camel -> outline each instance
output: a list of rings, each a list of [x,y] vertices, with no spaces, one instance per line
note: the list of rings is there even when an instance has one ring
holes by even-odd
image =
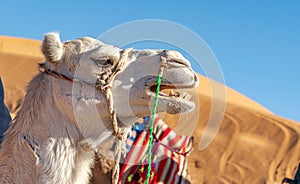
[[[171,50],[135,50],[131,48],[121,49],[112,45],[105,44],[98,40],[88,37],[79,38],[74,40],[62,42],[58,33],[47,33],[44,37],[41,49],[46,61],[40,65],[40,71],[28,84],[23,104],[5,135],[0,152],[0,183],[19,184],[23,183],[56,184],[85,184],[89,182],[96,152],[102,153],[105,157],[112,152],[112,157],[117,159],[122,151],[123,143],[134,121],[139,118],[150,114],[154,100],[157,77],[158,72],[163,68],[163,72],[161,89],[194,88],[198,83],[198,79],[189,62],[179,52]],[[184,93],[176,95],[172,91],[169,95],[160,90],[157,112],[165,112],[173,114],[191,111],[195,106]],[[113,143],[116,150],[111,151]]]

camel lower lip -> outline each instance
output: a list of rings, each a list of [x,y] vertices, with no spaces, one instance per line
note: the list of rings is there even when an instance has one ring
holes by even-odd
[[[190,101],[190,99],[191,95],[185,99],[185,97],[182,97],[168,96],[165,94],[163,94],[159,93],[158,100],[158,106],[163,107],[164,111],[165,111],[170,114],[175,114],[192,111],[195,107],[195,103],[192,101]],[[150,91],[148,91],[148,95],[152,97],[154,99],[156,94],[154,92]],[[187,92],[186,94],[188,94]]]

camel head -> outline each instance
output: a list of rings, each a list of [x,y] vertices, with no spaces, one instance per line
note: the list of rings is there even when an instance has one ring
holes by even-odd
[[[190,101],[190,95],[182,90],[192,88],[198,84],[198,79],[189,62],[179,52],[171,50],[146,50],[122,49],[111,45],[105,44],[98,40],[92,38],[86,37],[70,41],[61,42],[58,34],[54,33],[48,33],[45,37],[42,47],[42,51],[46,59],[45,66],[50,69],[70,78],[83,82],[86,88],[90,88],[95,90],[95,83],[104,88],[111,88],[113,99],[113,105],[119,119],[132,119],[150,115],[152,109],[157,83],[157,76],[163,64],[163,71],[161,88],[158,101],[157,112],[165,112],[175,114],[190,111],[194,109],[194,103]],[[110,76],[116,74],[109,85]],[[162,56],[167,60],[162,64]]]

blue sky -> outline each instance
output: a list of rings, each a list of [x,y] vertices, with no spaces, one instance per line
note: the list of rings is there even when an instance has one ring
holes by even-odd
[[[9,0],[0,2],[0,34],[5,35],[37,39],[41,40],[44,33],[51,31],[59,31],[63,40],[73,39],[78,37],[87,36],[97,37],[102,33],[113,27],[126,22],[142,19],[161,19],[176,22],[185,26],[194,31],[205,40],[216,56],[222,68],[224,74],[226,85],[238,91],[263,105],[278,115],[300,122],[299,103],[300,105],[300,71],[300,1],[293,0],[287,1],[236,1],[132,1],[112,1],[106,2],[90,1],[22,1]]]

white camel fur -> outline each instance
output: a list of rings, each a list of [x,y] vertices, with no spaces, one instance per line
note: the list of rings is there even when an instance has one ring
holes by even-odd
[[[42,44],[42,51],[46,60],[43,66],[48,72],[40,72],[30,81],[22,106],[8,131],[6,133],[0,152],[0,183],[19,184],[27,183],[40,184],[88,184],[91,174],[91,169],[94,163],[95,152],[101,152],[104,156],[112,144],[110,140],[121,142],[113,137],[112,116],[107,103],[107,97],[102,90],[95,90],[95,82],[101,86],[111,90],[114,110],[118,119],[118,127],[125,133],[136,119],[150,114],[154,96],[153,90],[156,84],[156,78],[161,65],[161,55],[167,56],[162,83],[162,89],[169,88],[193,88],[198,84],[198,80],[189,63],[181,54],[175,51],[151,50],[135,50],[131,49],[123,50],[117,47],[105,44],[95,39],[86,37],[61,43],[58,33],[47,33]],[[174,95],[169,96],[161,92],[159,97],[158,112],[166,111],[173,114],[191,111],[195,105],[184,95],[178,97]],[[117,74],[110,86],[105,86],[108,78],[113,74]],[[121,68],[115,69],[122,58],[124,62]],[[65,78],[74,79],[73,83]],[[105,146],[109,141],[110,146]]]

